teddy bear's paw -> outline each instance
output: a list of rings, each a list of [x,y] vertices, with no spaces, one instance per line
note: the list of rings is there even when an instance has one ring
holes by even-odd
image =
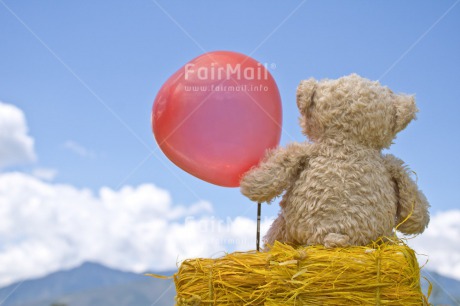
[[[347,235],[340,234],[336,233],[328,233],[324,239],[323,243],[326,248],[345,247],[349,245],[350,245],[350,237]]]

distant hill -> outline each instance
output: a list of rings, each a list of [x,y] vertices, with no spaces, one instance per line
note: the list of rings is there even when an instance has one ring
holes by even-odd
[[[160,280],[138,274],[111,269],[97,263],[86,263],[74,269],[56,272],[42,278],[24,281],[2,304],[2,302],[19,283],[0,289],[0,306],[51,306],[52,304],[62,306],[152,306],[170,306],[174,304],[175,288],[172,280]],[[433,288],[430,302],[434,305],[460,305],[460,281],[445,277],[433,272],[425,271],[421,274],[432,282]],[[428,287],[426,281],[422,281],[425,293]],[[165,275],[171,275],[175,272],[159,273]]]
[[[430,271],[422,270],[422,276],[429,280],[433,286],[431,295],[429,301],[434,305],[445,305],[460,306],[460,281],[450,278],[442,276],[435,272]],[[427,292],[428,287],[428,283],[422,278],[422,288],[424,292]]]
[[[18,283],[13,284],[0,290],[0,306],[48,306],[59,303],[69,306],[85,306],[96,305],[100,306],[127,305],[150,305],[158,299],[155,306],[174,305],[175,288],[172,280],[161,280],[138,274],[111,269],[96,263],[86,263],[76,268],[52,273],[45,277],[25,281],[9,296]],[[175,272],[166,272],[162,275],[171,275]]]

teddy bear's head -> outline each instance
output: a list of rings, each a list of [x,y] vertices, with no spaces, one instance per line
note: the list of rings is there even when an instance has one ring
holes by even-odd
[[[415,116],[417,110],[413,96],[393,93],[389,88],[382,86],[377,82],[371,81],[354,74],[334,80],[325,80],[317,81],[313,78],[300,82],[297,91],[297,104],[301,114],[300,121],[303,131],[312,141],[321,141],[332,139],[341,142],[352,142],[378,149],[389,147],[398,132],[404,129]]]

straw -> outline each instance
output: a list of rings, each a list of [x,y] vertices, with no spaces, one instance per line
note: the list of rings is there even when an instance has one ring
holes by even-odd
[[[354,305],[429,305],[427,297],[423,295],[420,285],[420,269],[414,251],[402,241],[393,239],[381,239],[367,246],[354,246],[343,248],[327,248],[320,246],[297,247],[277,242],[266,252],[249,251],[232,253],[216,259],[199,258],[184,260],[174,278],[176,289],[176,302],[178,306],[205,305]]]

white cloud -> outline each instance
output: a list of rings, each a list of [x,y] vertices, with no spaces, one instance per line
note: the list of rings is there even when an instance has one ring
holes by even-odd
[[[26,120],[24,114],[20,109],[13,105],[0,102],[0,168],[6,167],[29,162],[37,160],[34,150],[34,139],[28,135],[28,130]]]
[[[93,151],[74,141],[68,140],[63,145],[64,148],[82,157],[91,158],[95,158],[97,154]]]
[[[460,210],[451,210],[438,213],[432,216],[429,226],[424,233],[408,241],[408,244],[419,254],[419,261],[422,265],[427,261],[426,269],[438,272],[440,274],[460,280]]]
[[[31,174],[36,177],[47,181],[51,181],[57,176],[58,172],[56,169],[46,168],[37,168],[33,169]]]
[[[0,268],[0,286],[22,279],[44,275],[53,271],[74,266],[88,260],[97,261],[109,266],[137,272],[152,270],[175,269],[177,260],[193,257],[207,257],[223,251],[255,249],[255,221],[241,217],[234,219],[220,220],[209,215],[212,211],[211,203],[200,201],[188,206],[173,204],[170,193],[151,184],[146,184],[135,187],[124,187],[118,191],[105,187],[96,194],[86,189],[78,189],[70,185],[54,184],[42,181],[32,176],[21,173],[0,173]],[[262,224],[262,230],[267,231],[270,219]]]

